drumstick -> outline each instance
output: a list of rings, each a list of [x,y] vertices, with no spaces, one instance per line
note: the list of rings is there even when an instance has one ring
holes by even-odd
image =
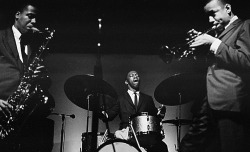
[[[130,122],[130,126],[134,135],[136,142],[139,148],[141,148],[141,147],[136,136],[135,132],[131,123]]]

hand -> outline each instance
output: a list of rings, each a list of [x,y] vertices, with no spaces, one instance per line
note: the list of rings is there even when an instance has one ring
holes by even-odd
[[[38,64],[38,65],[34,71],[34,72],[33,78],[47,78],[48,76],[47,72],[48,74],[48,72],[44,65]]]
[[[158,108],[157,116],[158,115],[162,120],[165,116],[166,110],[166,108],[164,105],[160,105],[162,106]]]
[[[36,82],[36,83],[40,84],[40,86],[44,89],[48,89],[51,85],[51,80],[48,74],[48,70],[46,69],[44,65],[38,64],[38,65],[34,71],[34,75],[33,73],[32,77]]]
[[[190,43],[190,47],[197,47],[203,45],[211,45],[216,39],[217,38],[210,36],[212,35],[205,34],[203,34],[195,38],[191,44]]]
[[[11,114],[9,110],[9,109],[13,108],[12,107],[7,101],[0,99],[0,112],[4,114],[6,117]]]
[[[101,111],[99,114],[99,118],[103,121],[105,122],[108,121],[108,115],[105,111]]]
[[[186,41],[190,41],[199,35],[203,34],[201,33],[203,32],[199,32],[193,29],[191,31],[190,29],[187,33],[188,35],[188,39],[187,37]]]
[[[115,136],[117,138],[125,140],[128,140],[129,138],[129,127],[125,128],[121,129],[123,130],[119,130],[115,131],[114,137]]]

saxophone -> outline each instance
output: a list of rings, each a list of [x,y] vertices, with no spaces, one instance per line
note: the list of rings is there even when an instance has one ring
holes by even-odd
[[[42,58],[43,53],[48,49],[47,45],[52,38],[55,31],[56,30],[50,30],[47,28],[42,32],[39,31],[39,33],[44,33],[46,32],[45,40],[39,48],[38,53],[37,51],[30,63],[25,69],[22,77],[16,91],[11,95],[8,97],[7,102],[11,104],[13,108],[9,109],[10,113],[8,116],[4,115],[5,116],[0,116],[0,139],[4,139],[15,131],[16,131],[18,127],[16,126],[20,125],[20,120],[23,125],[25,121],[24,117],[25,118],[24,114],[28,113],[27,116],[28,116],[35,110],[35,106],[33,109],[29,107],[31,103],[30,99],[35,95],[38,96],[39,100],[36,104],[37,106],[40,104],[46,104],[48,101],[48,96],[45,95],[43,90],[41,86],[37,83],[36,83],[39,78],[35,76],[35,71],[37,66],[38,67],[39,66],[43,59]],[[27,109],[32,109],[29,111],[24,111]]]

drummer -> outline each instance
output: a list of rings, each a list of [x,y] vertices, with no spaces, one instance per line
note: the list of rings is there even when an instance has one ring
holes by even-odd
[[[115,133],[116,138],[120,138],[122,139],[129,140],[135,144],[136,144],[135,139],[131,139],[129,136],[129,128],[130,116],[141,113],[142,112],[146,112],[150,115],[152,115],[160,118],[160,119],[164,118],[166,110],[166,108],[165,107],[157,109],[155,106],[154,102],[152,97],[141,92],[139,88],[140,84],[140,77],[137,71],[129,71],[127,74],[125,81],[125,84],[128,88],[128,90],[118,97],[119,109],[119,114],[120,120],[121,120],[119,129]],[[140,147],[141,146],[147,150],[147,152],[168,152],[168,148],[166,144],[162,141],[162,137],[160,137],[156,139],[151,139],[154,140],[159,140],[152,143],[154,144],[152,144],[142,143],[144,142],[139,140]]]

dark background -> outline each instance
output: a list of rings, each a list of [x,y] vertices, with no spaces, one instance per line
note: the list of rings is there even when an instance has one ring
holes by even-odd
[[[49,27],[56,30],[54,41],[51,46],[54,53],[95,53],[99,51],[102,54],[158,54],[160,46],[165,45],[173,46],[184,43],[187,31],[193,28],[200,31],[204,31],[209,28],[208,18],[203,10],[203,0],[36,0],[32,0],[37,3],[41,11],[39,22],[45,27]],[[8,0],[3,2],[0,7],[0,27],[3,28],[12,24],[14,18],[13,14],[14,8],[22,2],[21,0]],[[246,2],[242,0],[233,5],[233,11],[244,18],[248,17],[249,11]],[[98,29],[98,18],[101,18],[102,29]],[[101,47],[97,47],[97,42],[101,42]]]

